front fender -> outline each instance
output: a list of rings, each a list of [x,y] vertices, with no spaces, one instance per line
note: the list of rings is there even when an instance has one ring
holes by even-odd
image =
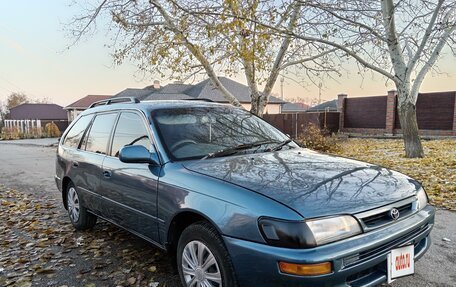
[[[160,238],[164,241],[167,237],[169,227],[174,217],[181,213],[190,211],[196,213],[205,218],[214,225],[222,235],[263,243],[264,241],[258,227],[258,217],[265,216],[293,220],[303,220],[302,216],[288,207],[274,200],[230,183],[187,170],[180,164],[165,164],[159,183],[158,204],[158,216],[161,220],[160,229]]]

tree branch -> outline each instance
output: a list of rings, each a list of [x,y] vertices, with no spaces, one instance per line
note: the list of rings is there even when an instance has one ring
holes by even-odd
[[[393,68],[395,72],[396,76],[393,80],[397,83],[403,82],[407,76],[407,71],[402,53],[402,49],[400,45],[396,30],[394,10],[395,9],[394,5],[393,0],[382,0],[381,3],[383,20],[386,32],[387,44],[392,63]]]
[[[338,50],[337,48],[333,48],[333,49],[328,50],[316,55],[302,59],[294,61],[291,61],[284,64],[280,67],[280,70],[282,70],[290,66],[301,64],[307,62],[312,61],[329,54],[334,52]]]
[[[269,76],[265,86],[263,90],[263,94],[269,99],[269,95],[271,94],[273,87],[279,75],[280,70],[282,70],[281,66],[286,53],[289,47],[292,38],[290,35],[286,35],[284,38],[277,54]],[[293,30],[297,22],[301,6],[300,4],[294,2],[293,6],[292,15],[288,24],[287,30]]]
[[[431,69],[439,57],[441,52],[445,45],[447,41],[453,32],[456,31],[456,24],[454,26],[447,28],[436,46],[429,59],[425,63],[418,74],[412,86],[411,93],[411,98],[412,102],[416,104],[420,86],[429,70]]]
[[[203,54],[198,46],[190,42],[190,40],[186,37],[182,31],[178,29],[176,25],[172,20],[170,16],[160,3],[156,0],[150,0],[150,3],[155,6],[162,16],[166,22],[166,26],[184,41],[184,44],[190,52],[194,55],[204,68],[215,87],[219,89],[222,93],[225,98],[234,106],[241,106],[240,102],[235,98],[233,94],[225,88],[218,78],[214,70],[209,62]]]
[[[408,66],[409,68],[409,73],[411,73],[412,72],[426,45],[434,27],[437,18],[443,4],[444,0],[439,0],[432,16],[425,33],[417,50],[413,58],[409,60]]]

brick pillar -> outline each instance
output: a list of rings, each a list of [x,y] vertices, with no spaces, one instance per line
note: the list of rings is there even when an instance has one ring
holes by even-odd
[[[390,90],[389,92],[388,90],[387,100],[386,117],[385,130],[385,134],[392,135],[394,134],[395,119],[396,113],[396,101],[397,91],[395,90]]]
[[[349,96],[346,94],[338,94],[337,105],[337,109],[339,113],[339,130],[340,132],[343,130],[344,126],[344,122],[345,106],[345,99]]]

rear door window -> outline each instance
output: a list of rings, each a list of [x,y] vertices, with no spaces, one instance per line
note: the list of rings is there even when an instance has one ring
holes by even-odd
[[[147,129],[140,115],[136,113],[132,112],[123,112],[120,116],[114,135],[113,140],[111,152],[111,156],[118,157],[121,148],[125,146],[134,145],[140,145],[150,149],[151,145],[151,142],[149,138]]]
[[[101,154],[107,154],[107,149],[109,138],[117,116],[117,113],[110,113],[108,114],[103,114],[97,115],[93,122],[88,135],[86,139],[84,140],[85,150],[88,151]]]
[[[79,146],[81,139],[84,134],[84,133],[91,121],[93,117],[93,115],[86,115],[88,116],[83,116],[77,120],[77,122],[72,126],[70,130],[67,134],[64,140],[63,145],[69,147],[75,148],[79,148]]]

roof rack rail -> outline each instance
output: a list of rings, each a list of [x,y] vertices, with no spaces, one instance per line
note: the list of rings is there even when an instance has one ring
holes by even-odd
[[[184,100],[191,101],[199,101],[210,102],[214,102],[213,100],[205,98],[194,98],[192,99],[186,99]]]
[[[140,103],[140,100],[134,97],[119,97],[117,98],[112,98],[95,102],[90,105],[89,108],[89,109],[97,106],[104,105],[108,105],[118,103]]]

